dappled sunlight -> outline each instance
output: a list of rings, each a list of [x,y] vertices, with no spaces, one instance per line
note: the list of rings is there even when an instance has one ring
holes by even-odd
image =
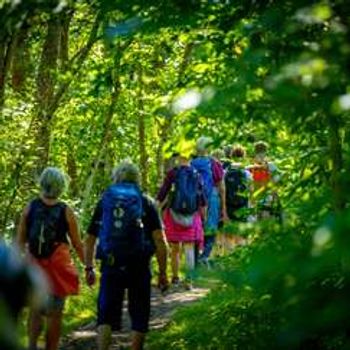
[[[345,111],[350,109],[350,94],[346,94],[339,97],[339,104],[341,109]]]
[[[310,7],[306,7],[298,10],[295,15],[295,18],[300,21],[304,23],[309,24],[321,23],[329,19],[332,15],[332,10],[330,5],[326,3],[320,3],[314,5]]]
[[[16,240],[21,249],[20,260],[34,254],[43,269],[50,265],[63,243],[68,243],[76,268],[71,277],[55,278],[64,268],[47,268],[47,275],[67,285],[64,292],[52,281],[55,296],[50,307],[62,308],[65,297],[61,348],[65,350],[94,350],[102,269],[134,252],[129,233],[137,228],[138,252],[154,251],[153,239],[163,230],[172,249],[167,256],[163,238],[156,244],[159,257],[152,261],[151,331],[147,338],[149,350],[181,350],[214,349],[226,350],[295,349],[341,350],[350,348],[350,218],[350,0],[260,1],[197,1],[161,0],[157,1],[63,0],[0,0],[0,201],[0,232],[7,245]],[[11,278],[17,274],[0,265],[1,324],[0,349],[5,348],[7,326],[15,347],[23,347],[29,333],[26,324],[29,312],[23,309],[26,300],[43,308],[42,302],[48,299],[44,286],[35,298],[25,298],[25,287],[35,282],[35,274],[18,286]],[[41,174],[46,167],[61,169],[70,186],[57,198],[51,194],[54,182],[43,188]],[[125,301],[121,332],[113,332],[113,348],[130,346],[130,322]],[[122,178],[127,171],[115,172],[116,165],[127,158],[134,176]],[[94,260],[96,244],[107,246],[99,257],[108,260],[107,265]],[[109,197],[106,191],[115,181],[133,189],[119,189]],[[80,236],[90,251],[84,258]],[[118,245],[119,233],[129,243]],[[18,340],[15,334],[16,319],[19,323]],[[77,294],[77,273],[81,284]],[[62,208],[60,215],[51,208]],[[154,287],[158,282],[164,293]],[[152,197],[149,201],[139,193]]]
[[[189,90],[191,91],[188,91],[183,95],[178,98],[173,104],[173,110],[175,113],[179,113],[188,109],[194,108],[198,106],[201,103],[202,99],[202,95],[198,92],[194,90]]]

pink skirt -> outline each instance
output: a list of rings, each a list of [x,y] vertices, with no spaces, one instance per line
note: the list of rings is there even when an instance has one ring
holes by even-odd
[[[174,220],[173,216],[170,209],[166,209],[163,215],[163,219],[165,227],[165,232],[168,242],[190,242],[197,243],[201,249],[203,248],[204,236],[204,232],[203,230],[201,217],[199,213],[195,213],[193,217],[193,221],[191,226],[184,226]]]

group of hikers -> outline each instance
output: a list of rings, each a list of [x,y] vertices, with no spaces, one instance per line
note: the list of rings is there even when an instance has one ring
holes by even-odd
[[[85,279],[88,286],[96,284],[95,259],[100,260],[100,276],[97,306],[97,349],[104,350],[109,348],[112,332],[121,328],[122,309],[125,289],[128,293],[128,310],[131,318],[132,338],[132,349],[142,349],[150,318],[151,284],[151,256],[156,255],[158,266],[158,286],[163,292],[170,286],[177,287],[182,282],[185,288],[191,288],[197,265],[208,266],[215,241],[216,234],[229,223],[253,221],[280,215],[279,202],[274,184],[279,181],[279,170],[267,157],[268,145],[264,142],[257,142],[254,146],[253,162],[247,162],[245,148],[240,145],[227,146],[223,151],[213,150],[213,139],[204,136],[197,139],[194,156],[183,150],[173,154],[169,167],[155,201],[140,190],[140,173],[138,167],[130,161],[124,161],[115,168],[112,176],[113,182],[103,193],[96,206],[87,230],[85,242],[80,239],[78,222],[73,210],[60,198],[67,185],[66,175],[59,169],[51,167],[45,169],[40,178],[40,195],[29,203],[23,211],[18,227],[17,247],[25,256],[25,264],[16,272],[32,268],[35,273],[27,273],[26,281],[32,280],[33,290],[40,289],[41,295],[48,294],[47,298],[36,298],[36,302],[32,302],[28,322],[29,350],[38,349],[38,340],[46,318],[46,350],[58,350],[64,305],[67,296],[77,294],[79,290],[78,270],[71,259],[70,244],[85,268]],[[2,243],[0,249],[0,280],[5,281],[1,270],[8,260],[20,260],[15,253],[7,251]],[[21,303],[17,301],[12,308],[10,301],[8,307],[15,320],[18,315]],[[185,256],[185,280],[180,281],[181,251]],[[12,301],[11,289],[0,288],[0,295]],[[170,282],[167,273],[168,245],[170,246],[171,276]],[[221,241],[228,244],[236,232],[226,233]],[[26,290],[22,289],[22,299]]]
[[[275,189],[280,177],[277,166],[267,158],[268,145],[262,141],[255,143],[253,159],[250,165],[246,157],[246,149],[241,145],[226,146],[223,150],[213,150],[213,139],[203,136],[197,140],[194,155],[190,156],[188,149],[181,149],[173,154],[170,166],[157,196],[157,200],[162,211],[166,237],[170,246],[172,278],[171,283],[176,286],[180,281],[179,276],[180,250],[184,250],[187,274],[184,282],[185,286],[190,288],[196,265],[202,265],[209,266],[210,258],[215,242],[226,251],[235,244],[246,242],[227,227],[237,231],[237,223],[260,220],[264,218],[281,218],[280,202]]]

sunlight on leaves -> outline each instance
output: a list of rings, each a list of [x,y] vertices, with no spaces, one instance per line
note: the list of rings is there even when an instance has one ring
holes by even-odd
[[[321,254],[327,247],[330,242],[332,237],[332,233],[328,227],[323,226],[318,229],[314,234],[313,239],[313,243],[312,254],[313,256],[317,256]]]
[[[296,12],[295,17],[297,20],[306,24],[310,24],[321,23],[329,19],[332,15],[332,11],[330,7],[326,4],[316,4],[315,6],[300,9]]]
[[[181,96],[176,100],[174,102],[172,106],[174,113],[179,113],[186,110],[190,109],[195,108],[201,103],[202,99],[202,97],[201,93],[195,90],[188,90],[186,93]]]
[[[247,100],[250,101],[257,101],[261,99],[263,97],[264,93],[263,89],[259,88],[255,88],[257,89],[251,89],[247,91]]]
[[[67,8],[68,2],[65,0],[60,0],[56,7],[53,11],[53,13],[58,13],[62,11],[66,6]]]
[[[175,148],[175,151],[179,153],[182,156],[189,158],[193,153],[195,146],[195,142],[192,140],[187,140],[183,138],[181,138]]]
[[[80,319],[84,319],[92,317],[94,314],[95,313],[91,310],[84,310],[82,311],[76,316]]]
[[[349,110],[350,108],[350,94],[346,94],[339,97],[339,105],[342,110]]]

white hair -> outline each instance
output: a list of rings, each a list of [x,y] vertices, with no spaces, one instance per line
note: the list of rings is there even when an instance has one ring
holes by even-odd
[[[115,183],[122,182],[131,182],[136,184],[139,185],[140,179],[140,172],[138,167],[133,163],[129,160],[124,160],[116,167],[114,169],[112,173],[112,178]]]
[[[196,148],[197,152],[203,152],[207,150],[209,145],[212,144],[213,140],[211,137],[210,137],[203,136],[199,138],[196,143]]]
[[[63,193],[66,188],[68,184],[68,179],[66,175],[59,169],[54,167],[45,168],[40,177],[39,182],[43,195],[48,198],[52,198],[56,199]]]

